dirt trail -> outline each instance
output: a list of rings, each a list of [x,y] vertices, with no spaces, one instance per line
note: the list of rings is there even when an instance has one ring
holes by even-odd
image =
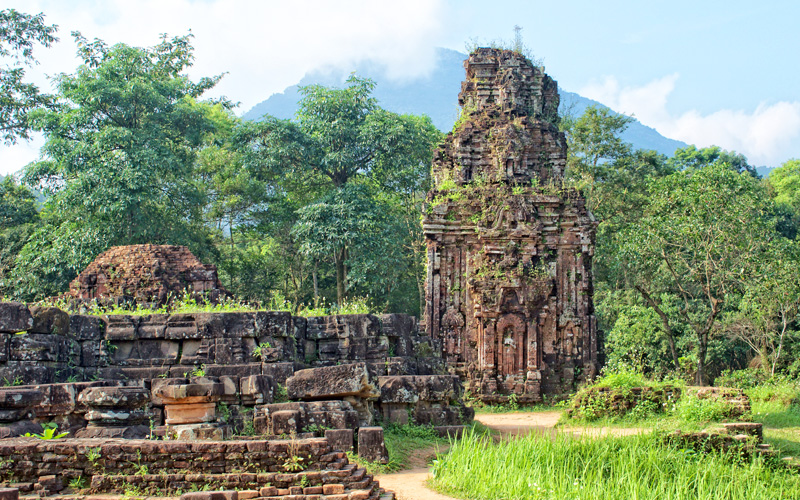
[[[561,413],[557,411],[547,412],[499,414],[481,414],[476,416],[476,420],[486,426],[499,431],[500,438],[524,435],[533,432],[552,433],[556,432],[554,428],[560,417]],[[450,497],[440,494],[427,488],[426,482],[430,477],[428,466],[418,467],[392,474],[375,476],[384,489],[394,491],[398,500],[454,500]],[[433,448],[429,450],[419,450],[416,458],[425,464],[434,453]],[[416,466],[420,461],[412,461]]]

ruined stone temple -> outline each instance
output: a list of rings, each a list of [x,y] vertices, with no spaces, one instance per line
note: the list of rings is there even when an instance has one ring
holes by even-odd
[[[139,302],[149,302],[164,303],[170,294],[175,298],[186,292],[216,295],[224,291],[218,278],[216,266],[204,264],[191,253],[187,247],[179,246],[143,244],[113,247],[99,255],[93,262],[70,283],[69,295],[75,298],[84,300],[128,297]]]
[[[580,192],[562,186],[567,154],[565,135],[557,128],[559,96],[556,82],[520,54],[505,50],[482,48],[473,52],[465,63],[466,77],[458,97],[463,114],[433,158],[434,189],[428,194],[423,223],[428,249],[425,324],[427,334],[442,341],[448,367],[466,379],[471,392],[486,401],[504,401],[513,393],[520,402],[540,401],[545,396],[566,394],[574,390],[576,383],[595,373],[597,358],[596,326],[593,305],[592,263],[596,224]]]

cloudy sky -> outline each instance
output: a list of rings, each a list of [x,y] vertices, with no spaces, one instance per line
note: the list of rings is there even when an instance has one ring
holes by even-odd
[[[214,92],[241,103],[239,113],[300,80],[307,71],[323,67],[349,68],[362,59],[380,61],[392,77],[410,79],[426,74],[435,64],[435,46],[464,51],[467,43],[512,39],[514,24],[522,27],[524,40],[563,89],[580,93],[633,116],[666,136],[702,146],[714,145],[744,153],[754,164],[774,167],[800,154],[800,49],[800,32],[795,25],[800,17],[800,2],[789,0],[740,1],[696,0],[620,0],[506,1],[406,0],[399,2],[368,0],[4,0],[4,7],[31,13],[44,12],[47,22],[59,25],[60,43],[35,54],[41,63],[30,72],[31,78],[49,89],[47,76],[74,71],[79,64],[70,32],[78,29],[85,37],[142,46],[155,45],[160,33],[178,35],[193,32],[196,60],[190,74],[197,77],[227,72]],[[40,139],[14,147],[0,146],[0,175],[17,171],[37,157]]]

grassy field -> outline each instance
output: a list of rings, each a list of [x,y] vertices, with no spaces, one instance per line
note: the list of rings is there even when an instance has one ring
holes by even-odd
[[[440,492],[461,498],[480,500],[516,499],[521,500],[690,500],[749,500],[800,499],[800,476],[770,465],[760,459],[744,462],[733,456],[718,454],[699,454],[666,446],[655,433],[624,437],[578,438],[562,435],[552,440],[532,435],[518,439],[496,442],[490,437],[475,432],[453,445],[448,454],[441,457],[434,463],[432,486]]]

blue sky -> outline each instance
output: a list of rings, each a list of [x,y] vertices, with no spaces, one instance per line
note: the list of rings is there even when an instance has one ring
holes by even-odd
[[[228,72],[215,91],[241,103],[240,112],[297,82],[306,72],[325,66],[348,69],[358,61],[368,59],[384,62],[388,75],[410,79],[426,73],[434,63],[435,46],[463,51],[468,41],[512,40],[514,24],[522,27],[523,39],[563,88],[603,102],[618,111],[631,114],[668,137],[703,146],[714,144],[744,153],[756,165],[777,166],[789,158],[800,157],[800,97],[797,92],[800,69],[800,1],[650,1],[502,1],[408,0],[397,2],[370,0],[69,0],[6,0],[3,5],[30,13],[44,11],[47,21],[59,25],[60,44],[51,49],[37,51],[41,64],[30,71],[31,77],[47,88],[47,75],[74,71],[78,64],[69,31],[78,30],[88,37],[139,45],[154,45],[159,33],[183,34],[192,29],[197,58],[191,73],[196,77]],[[41,139],[15,147],[0,146],[0,175],[14,172],[36,158]]]

